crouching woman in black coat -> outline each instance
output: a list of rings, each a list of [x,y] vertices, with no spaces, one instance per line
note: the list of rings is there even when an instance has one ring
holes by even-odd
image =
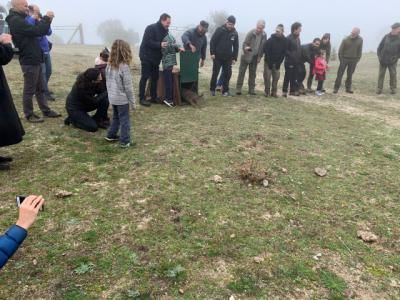
[[[68,115],[64,122],[66,126],[71,124],[77,128],[90,132],[95,132],[100,128],[106,129],[109,125],[109,119],[107,115],[109,104],[107,91],[102,90],[102,79],[100,71],[94,68],[90,68],[78,76],[66,101],[66,108]],[[87,113],[96,111],[92,117]]]

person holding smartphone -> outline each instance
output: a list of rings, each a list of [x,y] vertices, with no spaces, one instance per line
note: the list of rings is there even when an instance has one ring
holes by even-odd
[[[28,230],[35,221],[37,217],[38,213],[42,208],[44,204],[44,200],[42,196],[37,196],[31,195],[23,200],[19,208],[19,217],[15,225],[14,225],[2,236],[0,236],[0,270],[4,266],[17,250],[20,246],[27,236]]]

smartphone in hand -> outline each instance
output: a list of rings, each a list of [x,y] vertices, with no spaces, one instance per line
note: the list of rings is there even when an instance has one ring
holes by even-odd
[[[16,195],[16,202],[18,209],[24,201],[27,197],[27,196],[18,195],[17,197]],[[44,211],[44,205],[43,205],[40,210],[40,211]]]

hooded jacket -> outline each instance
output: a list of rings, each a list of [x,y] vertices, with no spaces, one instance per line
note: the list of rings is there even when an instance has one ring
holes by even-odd
[[[215,55],[217,59],[227,60],[231,59],[237,61],[239,49],[239,40],[237,31],[234,29],[231,31],[228,30],[224,24],[216,30],[211,39],[210,44],[210,54]]]
[[[400,58],[400,37],[392,35],[389,32],[382,40],[379,46],[377,51],[380,63],[383,65],[392,65],[397,63],[399,58]]]
[[[161,44],[165,37],[168,33],[168,29],[166,29],[162,26],[161,22],[157,22],[146,27],[142,40],[140,47],[139,56],[141,61],[146,61],[150,62],[155,65],[159,65],[162,58]]]
[[[13,38],[14,45],[20,50],[19,56],[20,64],[23,65],[40,65],[43,61],[43,54],[42,50],[40,46],[39,38],[48,34],[50,29],[51,21],[50,17],[44,16],[42,20],[35,25],[31,25],[27,23],[26,18],[26,14],[18,12],[12,9],[6,19],[7,23],[9,24],[10,32]]]

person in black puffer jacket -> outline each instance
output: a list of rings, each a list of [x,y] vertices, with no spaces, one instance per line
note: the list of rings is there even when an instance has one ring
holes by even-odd
[[[236,63],[238,57],[239,47],[239,41],[238,34],[235,28],[236,19],[233,15],[227,18],[226,24],[218,28],[213,35],[210,42],[210,53],[213,60],[213,69],[210,87],[211,93],[214,97],[217,83],[218,75],[222,66],[224,96],[229,96],[229,83],[232,73],[232,64]]]
[[[292,95],[299,96],[299,93],[297,83],[299,67],[301,64],[301,60],[302,54],[301,47],[300,34],[302,30],[302,24],[298,22],[291,25],[291,34],[287,38],[287,46],[285,60],[285,76],[283,86],[283,96],[287,98],[288,89],[290,83],[290,94]]]
[[[109,104],[107,91],[102,91],[102,80],[100,71],[94,68],[90,68],[78,76],[66,101],[66,108],[68,115],[64,122],[67,126],[71,124],[80,129],[90,132],[96,132],[100,128],[106,129],[109,125],[109,121],[107,114]],[[93,116],[89,116],[88,112],[97,111]]]
[[[159,22],[149,25],[145,30],[140,48],[139,56],[141,61],[141,77],[139,87],[140,104],[144,106],[150,106],[152,102],[157,102],[157,85],[159,74],[159,67],[162,56],[162,49],[167,47],[168,43],[163,41],[168,33],[168,29],[171,23],[171,16],[165,13],[160,16]],[[151,95],[151,103],[145,99],[146,85],[149,78],[151,79],[151,87],[150,91]]]

